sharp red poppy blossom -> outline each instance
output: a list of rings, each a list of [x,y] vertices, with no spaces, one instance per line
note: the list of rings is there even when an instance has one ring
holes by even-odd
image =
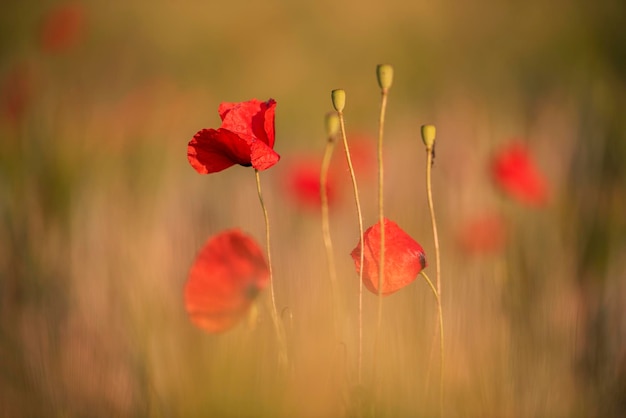
[[[497,185],[508,195],[522,203],[533,206],[540,206],[545,204],[548,198],[547,185],[544,177],[535,164],[530,155],[527,148],[521,144],[516,142],[506,146],[501,149],[494,155],[491,166],[492,176]]]
[[[384,223],[385,230],[384,275],[382,294],[387,295],[391,294],[410,284],[427,265],[424,251],[421,245],[400,228],[396,223],[385,218]],[[378,295],[379,260],[380,256],[380,224],[378,222],[364,232],[364,257],[363,282],[367,289]],[[351,253],[357,273],[360,268],[361,241]]]
[[[244,166],[251,166],[260,171],[270,168],[279,161],[280,157],[273,149],[275,140],[275,112],[276,102],[272,98],[265,102],[254,99],[245,102],[233,103],[221,103],[218,110],[222,123],[219,129],[201,129],[188,144],[187,154],[189,162],[198,173],[203,174],[218,172],[237,164]]]
[[[198,254],[190,271],[184,290],[185,306],[190,319],[196,326],[210,333],[217,333],[230,329],[245,315],[258,293],[268,285],[270,278],[268,265],[261,249],[254,240],[237,229],[224,231],[210,238]]]

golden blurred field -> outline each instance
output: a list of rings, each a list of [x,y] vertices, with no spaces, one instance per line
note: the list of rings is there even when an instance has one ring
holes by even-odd
[[[442,252],[443,306],[446,334],[445,417],[621,417],[626,411],[626,60],[625,5],[618,0],[541,2],[368,1],[264,1],[101,2],[88,0],[68,4],[75,33],[43,34],[42,26],[51,13],[69,3],[23,1],[3,5],[0,34],[0,417],[372,417],[429,417],[438,415],[438,363],[435,302],[422,279],[384,300],[382,346],[374,359],[375,295],[364,294],[364,384],[356,385],[358,279],[349,255],[359,238],[349,187],[331,210],[331,227],[340,278],[338,337],[333,336],[332,301],[319,214],[296,206],[284,190],[290,163],[306,153],[321,158],[325,143],[324,114],[331,109],[330,90],[341,87],[347,91],[346,121],[348,133],[376,137],[380,95],[374,72],[377,63],[391,63],[395,69],[385,133],[385,213],[421,243],[430,258],[433,248],[425,190],[425,158],[418,127],[428,122],[438,125],[437,153],[433,177]],[[259,297],[254,317],[222,335],[208,335],[191,325],[184,308],[182,290],[195,254],[210,235],[237,226],[264,244],[265,232],[252,169],[240,167],[201,177],[186,162],[186,144],[199,129],[219,126],[218,103],[270,98],[277,100],[276,147],[282,162],[261,174],[270,219],[276,299],[287,334],[291,369],[279,373],[267,291]],[[492,184],[487,167],[493,150],[514,137],[528,144],[549,185],[550,201],[546,207],[529,208],[508,199]],[[458,243],[459,230],[474,216],[495,212],[506,220],[506,243],[495,252],[468,255]],[[377,221],[376,175],[363,171],[359,178],[366,227]],[[61,45],[50,44],[50,37],[61,36]]]

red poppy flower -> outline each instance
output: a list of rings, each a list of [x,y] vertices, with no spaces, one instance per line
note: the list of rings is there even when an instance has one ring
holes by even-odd
[[[32,99],[34,90],[34,79],[32,66],[27,63],[20,63],[12,68],[3,78],[0,82],[0,113],[2,117],[11,123],[16,123],[22,119]]]
[[[316,158],[308,156],[296,157],[290,159],[290,163],[286,168],[286,174],[284,177],[284,189],[289,198],[299,206],[304,209],[311,209],[319,211],[321,204],[321,197],[320,193],[321,189],[320,179],[321,171],[321,158]],[[336,185],[334,181],[334,174],[329,172],[326,187],[326,191],[328,199],[329,205],[332,205],[336,196]]]
[[[60,52],[73,48],[79,41],[84,31],[85,21],[85,16],[84,9],[77,3],[66,3],[50,11],[43,19],[41,28],[40,37],[41,47],[44,51],[51,52]]]
[[[219,129],[204,129],[198,132],[189,143],[187,153],[188,159],[193,168],[200,174],[206,174],[221,171],[233,165],[251,166],[258,170],[265,170],[277,163],[280,157],[273,149],[275,140],[275,129],[274,122],[276,102],[272,99],[263,102],[253,99],[249,101],[237,103],[222,103],[219,108],[219,112],[222,122]]]
[[[472,255],[496,253],[504,247],[506,240],[506,228],[505,223],[500,215],[493,213],[488,213],[470,219],[460,228],[458,236],[458,241],[461,248],[467,254]]]
[[[210,238],[199,253],[191,269],[184,290],[185,306],[191,321],[200,328],[211,333],[222,332],[232,327],[244,316],[258,293],[269,284],[269,268],[261,249],[254,240],[237,229],[222,232]]]
[[[508,145],[496,153],[493,159],[491,168],[493,177],[497,185],[506,193],[522,203],[533,206],[539,206],[545,204],[548,196],[546,183],[545,179],[536,166],[525,146],[519,143],[513,143]]]
[[[384,275],[382,294],[388,295],[397,291],[411,283],[426,266],[426,260],[423,248],[395,223],[385,218],[384,223],[385,230]],[[373,293],[378,294],[378,281],[380,250],[380,222],[365,230],[364,237],[365,246],[364,255],[363,284]],[[351,253],[357,272],[360,268],[361,242]]]

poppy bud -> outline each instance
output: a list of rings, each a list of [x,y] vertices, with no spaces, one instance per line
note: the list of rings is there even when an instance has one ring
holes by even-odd
[[[421,130],[421,134],[423,141],[427,148],[427,149],[431,149],[433,147],[435,140],[436,133],[436,129],[435,125],[422,125]]]
[[[345,90],[341,89],[336,89],[331,92],[332,103],[336,111],[341,113],[345,107],[346,95]]]
[[[378,83],[381,89],[384,91],[388,90],[392,86],[393,80],[393,67],[388,64],[381,64],[377,66],[376,70]]]
[[[338,117],[336,112],[328,112],[325,117],[325,126],[328,138],[333,138],[339,131],[340,126]]]

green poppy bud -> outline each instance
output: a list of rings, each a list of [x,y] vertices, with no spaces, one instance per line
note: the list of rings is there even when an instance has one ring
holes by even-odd
[[[389,89],[392,85],[393,81],[393,67],[388,64],[381,64],[377,66],[376,70],[378,83],[381,89],[385,91]]]
[[[421,130],[421,134],[423,141],[427,148],[427,149],[431,149],[433,146],[435,141],[436,133],[436,129],[435,125],[422,125]]]
[[[346,95],[345,90],[341,89],[336,89],[331,92],[332,103],[336,111],[341,113],[343,110],[345,106],[346,99]]]

